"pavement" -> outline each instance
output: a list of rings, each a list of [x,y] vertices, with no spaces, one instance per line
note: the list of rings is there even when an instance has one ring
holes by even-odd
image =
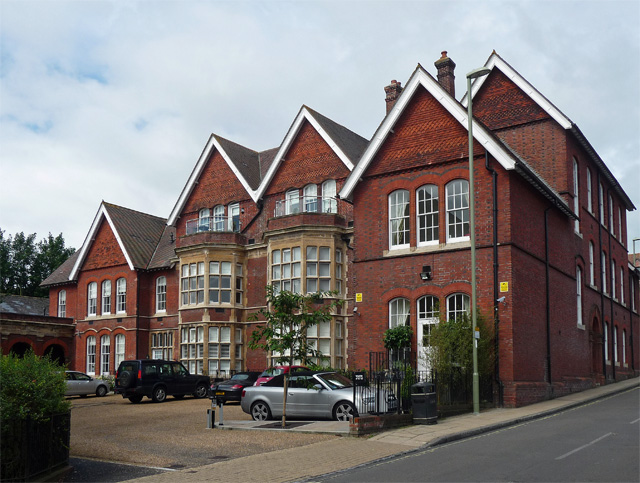
[[[306,480],[387,458],[505,428],[548,416],[629,390],[637,390],[640,385],[640,378],[634,378],[519,408],[510,409],[496,408],[482,410],[478,415],[468,414],[440,419],[435,425],[412,425],[390,430],[368,437],[349,437],[349,423],[333,421],[293,423],[287,430],[279,428],[279,422],[225,421],[211,431],[226,430],[263,431],[295,431],[334,434],[342,437],[303,446],[223,461],[203,466],[149,476],[129,481],[144,482],[221,482],[226,483],[256,481],[279,483]]]

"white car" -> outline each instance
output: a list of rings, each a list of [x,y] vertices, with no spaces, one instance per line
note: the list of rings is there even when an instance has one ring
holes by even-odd
[[[333,419],[340,421],[348,421],[361,413],[372,412],[378,407],[381,412],[394,412],[397,408],[397,398],[391,391],[379,390],[377,397],[375,390],[367,387],[354,389],[350,379],[338,373],[332,372],[321,372],[301,371],[293,374],[289,377],[286,412],[287,416],[292,418]],[[283,407],[283,389],[284,375],[278,375],[261,386],[246,387],[242,392],[241,405],[244,412],[250,414],[254,420],[266,420],[281,416]]]
[[[65,396],[79,395],[85,397],[90,394],[94,394],[97,396],[102,397],[106,395],[109,391],[107,383],[102,380],[96,379],[84,373],[75,371],[66,371],[66,380],[67,388],[65,392]]]

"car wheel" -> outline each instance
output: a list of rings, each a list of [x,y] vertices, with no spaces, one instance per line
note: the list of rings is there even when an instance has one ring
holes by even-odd
[[[271,412],[269,407],[265,402],[259,401],[254,403],[251,407],[251,413],[253,420],[262,421],[271,419]]]
[[[131,401],[129,402],[136,404],[141,402],[143,398],[143,396],[139,395],[132,395],[134,396],[130,396],[127,398]]]
[[[177,394],[173,396],[174,398],[179,400],[184,398],[184,394]]]
[[[340,421],[349,421],[353,418],[357,417],[358,415],[357,411],[352,403],[348,401],[344,401],[339,403],[334,407],[333,414],[335,420]]]
[[[203,398],[207,396],[207,394],[208,390],[206,385],[204,384],[198,384],[195,391],[194,396],[197,398]]]
[[[99,397],[105,397],[108,391],[106,386],[101,385],[97,387],[96,394]]]
[[[162,386],[157,386],[153,391],[152,396],[152,400],[157,403],[160,403],[165,401],[167,396],[166,389],[166,388]]]
[[[118,378],[118,382],[119,384],[122,388],[126,388],[130,387],[134,379],[134,374],[129,371],[124,371],[119,374]]]

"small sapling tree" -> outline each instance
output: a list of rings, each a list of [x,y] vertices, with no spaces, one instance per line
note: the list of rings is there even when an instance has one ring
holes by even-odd
[[[279,364],[292,366],[296,363],[307,364],[321,361],[323,357],[322,353],[307,340],[307,329],[321,323],[330,321],[334,310],[342,305],[342,301],[334,298],[336,292],[321,292],[310,294],[302,294],[285,291],[276,292],[272,286],[267,286],[267,307],[252,315],[250,319],[256,321],[262,321],[251,334],[251,339],[248,345],[251,350],[262,349],[272,354],[272,359]],[[284,379],[282,427],[286,426],[286,399],[289,373],[285,373]]]

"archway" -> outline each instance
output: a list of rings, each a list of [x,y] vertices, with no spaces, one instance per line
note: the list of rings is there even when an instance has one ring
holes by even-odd
[[[50,356],[51,360],[61,366],[65,365],[65,355],[64,348],[58,344],[52,344],[46,348],[44,352],[44,356]]]
[[[10,352],[14,354],[19,357],[23,357],[28,350],[33,350],[32,346],[29,344],[25,342],[17,342],[11,347]]]

